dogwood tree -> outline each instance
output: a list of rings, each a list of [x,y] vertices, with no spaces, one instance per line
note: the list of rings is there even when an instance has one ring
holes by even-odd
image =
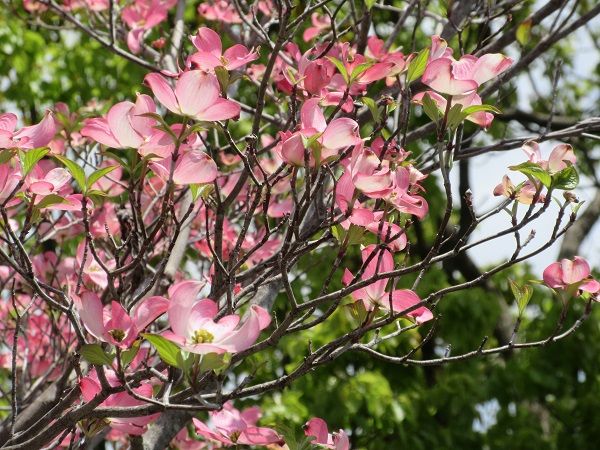
[[[539,130],[514,137],[497,125],[506,117],[501,108],[511,106],[510,85],[530,64],[600,14],[600,7],[555,0],[530,11],[519,2],[392,2],[333,0],[298,2],[283,0],[189,2],[185,0],[6,0],[14,16],[73,38],[90,39],[143,75],[124,98],[114,100],[109,86],[94,94],[95,101],[52,100],[44,109],[23,118],[11,111],[0,113],[0,277],[2,281],[2,366],[8,374],[2,387],[6,406],[0,437],[3,448],[94,448],[107,441],[117,448],[192,449],[240,446],[299,449],[318,448],[389,448],[366,440],[370,430],[325,422],[328,411],[308,411],[301,421],[261,420],[283,390],[311,376],[318,383],[320,370],[352,355],[398,367],[433,366],[551,344],[572,336],[590,314],[600,288],[586,259],[572,254],[548,263],[543,273],[516,281],[507,274],[559,241],[578,220],[579,138],[593,139],[600,122],[592,117],[561,127],[553,127],[559,69],[553,74],[550,111]],[[508,338],[475,336],[476,345],[453,353],[447,341],[433,354],[425,348],[436,341],[438,326],[469,319],[438,312],[459,295],[465,296],[494,279],[502,280],[516,307],[508,314]],[[502,150],[521,152],[523,162],[496,170],[492,188],[476,197],[470,189],[468,163],[480,155]],[[560,311],[543,336],[530,339],[523,325],[533,296],[552,298]],[[468,251],[507,236],[514,238],[508,258],[473,274]],[[434,283],[431,276],[443,266],[451,276],[447,283]],[[502,228],[475,238],[472,234],[491,221]],[[495,198],[495,206],[483,211],[475,206],[480,198]],[[543,238],[529,230],[543,219]],[[548,33],[535,37],[534,29],[548,25]],[[457,187],[452,174],[461,171]]]

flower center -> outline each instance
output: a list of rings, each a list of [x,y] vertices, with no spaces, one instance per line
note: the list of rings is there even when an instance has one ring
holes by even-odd
[[[125,337],[125,333],[123,330],[119,329],[114,329],[110,331],[109,332],[109,333],[113,338],[116,342],[122,342]]]
[[[235,431],[231,433],[229,437],[232,442],[235,443],[236,443],[239,438],[241,434],[241,432],[239,431]]]
[[[203,329],[200,329],[195,331],[192,337],[192,344],[212,343],[214,340],[214,335],[208,331]]]

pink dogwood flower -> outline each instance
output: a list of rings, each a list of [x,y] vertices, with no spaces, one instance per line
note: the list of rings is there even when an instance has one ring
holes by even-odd
[[[211,0],[213,1],[203,2],[198,6],[198,11],[199,15],[204,17],[206,20],[224,22],[222,23],[234,24],[241,23],[242,21],[234,6],[228,0]]]
[[[556,173],[564,169],[569,165],[575,164],[577,160],[576,156],[571,145],[567,144],[559,144],[553,148],[548,159],[543,161],[538,143],[534,141],[526,141],[522,147],[523,151],[527,154],[529,161],[537,164],[545,170],[552,174]]]
[[[441,58],[452,58],[453,51],[452,48],[448,47],[446,40],[441,38],[439,35],[433,35],[431,38],[431,42],[430,51],[429,55],[428,62]]]
[[[513,198],[523,204],[531,204],[535,197],[536,192],[538,191],[538,187],[529,180],[516,187],[508,176],[504,175],[501,183],[494,188],[493,193],[496,196],[504,196],[508,198]],[[540,192],[537,197],[537,203],[545,203],[546,195]]]
[[[307,42],[315,38],[324,31],[328,30],[331,26],[331,20],[327,16],[316,13],[311,13],[311,24],[313,25],[307,28],[306,29],[303,34],[303,39]]]
[[[291,59],[296,62],[296,66],[290,66],[281,58],[277,58],[277,66],[281,74],[275,77],[279,89],[287,93],[291,93],[295,85],[298,94],[303,93],[303,89],[307,97],[314,96],[321,97],[326,96],[327,92],[326,88],[330,85],[333,76],[335,72],[335,65],[329,60],[325,58],[311,59],[313,55],[314,49],[309,50],[302,55],[296,44],[290,42],[286,47],[286,54],[289,54]]]
[[[147,95],[142,94],[137,97],[135,104],[129,101],[120,102],[112,106],[105,117],[88,119],[81,131],[81,135],[89,138],[104,145],[115,148],[137,148],[144,143],[147,137],[151,135],[154,131],[152,127],[156,124],[156,120],[148,117],[142,117],[143,114],[156,112],[156,107],[153,100]]]
[[[590,276],[591,271],[588,262],[579,256],[575,256],[573,260],[565,259],[552,263],[543,271],[543,280],[551,288],[564,290],[576,284],[579,290],[591,293],[596,293],[600,291],[600,283]]]
[[[95,258],[89,255],[89,249],[88,252],[88,256],[84,258],[84,256],[86,249],[86,241],[84,240],[80,242],[77,248],[76,255],[76,260],[79,266],[83,265],[83,274],[86,280],[90,281],[94,284],[103,289],[108,286],[108,277],[106,272]],[[101,258],[106,268],[109,269],[114,268],[115,262],[113,258],[106,258],[106,253],[102,250],[98,250],[97,253],[99,258]]]
[[[80,295],[70,294],[84,324],[89,333],[97,339],[123,349],[129,348],[138,337],[140,332],[168,309],[169,301],[161,297],[150,297],[138,303],[130,316],[118,301],[112,301],[110,305],[103,306],[99,296],[91,291],[85,291]]]
[[[309,420],[304,426],[305,435],[314,438],[311,443],[320,445],[319,446],[334,450],[350,450],[350,444],[348,436],[343,429],[337,430],[339,432],[329,433],[327,424],[322,418],[314,417]]]
[[[386,85],[391,86],[397,81],[396,77],[402,73],[408,68],[408,64],[414,55],[409,55],[405,57],[403,53],[399,51],[390,51],[386,49],[384,41],[376,36],[370,36],[367,42],[367,56],[379,62],[391,64],[391,65],[386,76]]]
[[[413,97],[413,102],[421,105],[425,94],[431,98],[441,112],[447,111],[447,101],[451,101],[451,106],[458,104],[462,105],[463,109],[467,107],[482,105],[482,100],[476,92],[480,85],[499,75],[510,67],[512,63],[512,59],[501,54],[486,54],[478,58],[472,55],[463,55],[460,60],[455,60],[452,56],[452,51],[444,40],[435,35],[432,39],[429,60],[426,69],[422,76],[421,81],[434,90],[419,93]],[[485,129],[489,128],[493,120],[493,115],[485,111],[478,111],[467,116],[467,120],[471,121]]]
[[[135,54],[141,52],[141,45],[145,32],[158,25],[166,19],[168,15],[168,10],[177,4],[176,0],[135,0],[133,3],[123,9],[122,16],[123,21],[127,24],[130,29],[127,35],[127,44],[130,51]]]
[[[501,54],[486,54],[478,58],[472,55],[464,55],[459,61],[455,60],[450,56],[443,56],[429,62],[421,79],[423,83],[439,93],[455,96],[469,94],[477,90],[480,85],[494,78],[509,68],[512,63],[512,59]]]
[[[188,151],[179,155],[176,161],[173,176],[173,182],[178,185],[199,184],[211,183],[217,178],[218,172],[217,166],[210,156],[201,151]],[[158,162],[152,163],[150,166],[154,172],[164,180],[168,180],[170,175],[170,169],[173,162],[171,157],[167,157]]]
[[[351,178],[355,188],[363,193],[370,198],[382,198],[388,195],[393,190],[393,173],[389,170],[389,165],[387,161],[381,161],[374,151],[370,149],[363,149],[357,146],[349,163],[347,172]]]
[[[71,181],[71,174],[65,168],[53,168],[46,172],[43,169],[40,164],[37,164],[27,178],[26,185],[31,193],[41,197],[57,193]]]
[[[221,39],[218,33],[206,27],[201,27],[198,31],[196,35],[191,38],[193,45],[199,50],[188,58],[188,66],[193,66],[202,70],[213,70],[217,67],[223,67],[228,70],[234,70],[258,58],[257,52],[250,51],[244,46],[240,44],[234,45],[223,52]]]
[[[175,89],[171,87],[163,76],[153,73],[146,75],[145,82],[149,85],[157,99],[170,111],[176,114],[187,116],[200,121],[216,121],[234,118],[239,116],[241,109],[238,103],[220,97],[220,87],[217,79],[214,75],[198,70],[184,71],[176,82]]]
[[[15,190],[19,183],[22,178],[22,174],[20,168],[11,166],[9,163],[0,164],[0,202],[4,202]]]
[[[351,225],[362,227],[366,230],[374,234],[393,251],[396,252],[403,250],[407,244],[407,237],[405,232],[399,225],[383,220],[383,211],[372,212],[369,208],[359,207],[354,207],[351,214],[348,218],[340,224],[344,229],[348,230]]]
[[[447,106],[447,99],[443,96],[433,91],[427,91],[416,94],[411,101],[422,106],[423,102],[423,98],[427,95],[433,100],[440,112],[445,113]],[[481,97],[475,92],[468,93],[470,94],[452,96],[451,104],[454,105],[459,104],[463,106],[463,109],[472,106],[482,105]],[[483,111],[477,111],[467,116],[466,119],[480,126],[485,129],[489,128],[494,118],[493,114]]]
[[[17,124],[17,116],[11,113],[6,113],[0,114],[0,148],[16,148],[25,150],[47,146],[54,137],[57,129],[53,111],[47,110],[41,121],[37,124],[25,127],[15,132]]]
[[[347,118],[339,118],[332,120],[328,125],[319,104],[319,99],[314,98],[306,101],[303,105],[301,111],[301,126],[300,130],[290,135],[281,134],[282,138],[282,144],[280,148],[281,159],[290,164],[298,166],[304,166],[305,139],[313,139],[320,155],[318,163],[324,162],[330,158],[338,155],[339,151],[363,142],[358,134],[359,126],[354,120]],[[310,162],[313,166],[315,162],[315,152],[311,152]]]
[[[386,198],[396,209],[402,212],[415,215],[421,219],[428,213],[428,203],[422,196],[414,194],[412,187],[420,188],[413,179],[416,173],[409,168],[401,166],[397,168],[394,174],[393,186],[393,190]]]
[[[196,300],[199,293],[205,283],[193,281],[184,281],[174,284],[169,290],[170,303],[168,310],[168,318],[171,330],[163,333],[164,337],[180,345],[182,349],[197,354],[218,353],[216,354],[241,352],[254,344],[262,330],[270,324],[271,318],[268,312],[263,308],[257,305],[252,305],[245,321],[240,325],[240,316],[236,314],[227,315],[215,322],[214,318],[218,312],[218,305],[212,300],[208,299]]]
[[[421,299],[413,291],[404,289],[400,290],[395,290],[390,293],[385,291],[388,283],[388,279],[381,279],[373,282],[362,288],[357,289],[351,293],[352,297],[357,301],[362,301],[366,310],[370,311],[378,307],[396,312],[400,312],[413,306],[421,302]],[[362,253],[363,266],[369,260],[360,280],[368,280],[377,274],[393,271],[394,263],[392,254],[386,249],[379,250],[377,245],[372,244],[363,248]],[[428,308],[421,306],[406,314],[420,324],[432,319],[433,315]],[[347,269],[345,269],[342,281],[346,286],[350,285],[354,277],[352,273]]]
[[[131,435],[142,435],[147,429],[147,425],[158,418],[159,414],[152,414],[147,416],[110,418],[107,419],[111,428]],[[102,391],[101,385],[95,370],[95,368],[89,375],[79,380],[79,385],[84,401],[89,402]],[[132,396],[127,392],[118,392],[111,395],[99,405],[102,407],[129,407],[148,404]],[[147,382],[142,382],[141,385],[132,389],[136,394],[150,399],[153,395],[153,389],[151,384]],[[116,387],[121,385],[114,371],[105,369],[106,378],[112,387]]]
[[[218,442],[228,447],[234,445],[240,444],[253,446],[258,445],[283,444],[282,437],[274,430],[270,428],[256,426],[257,423],[261,416],[260,408],[256,407],[247,408],[240,411],[233,406],[232,402],[228,401],[223,406],[222,410],[209,413],[212,428],[208,426],[198,419],[193,418],[193,423],[197,434],[204,437]]]

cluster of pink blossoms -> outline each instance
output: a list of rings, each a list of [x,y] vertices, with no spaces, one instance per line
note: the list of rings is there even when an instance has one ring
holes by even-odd
[[[548,174],[550,177],[575,164],[577,160],[576,156],[571,145],[565,144],[559,144],[554,147],[549,156],[548,160],[542,160],[541,151],[537,142],[532,141],[528,141],[523,144],[522,148],[528,158],[528,162],[538,167]],[[547,200],[544,190],[544,184],[539,180],[529,178],[524,182],[515,187],[508,175],[504,175],[501,183],[495,187],[493,193],[497,196],[503,196],[516,199],[519,203],[530,204],[534,202],[543,203]]]
[[[424,219],[429,210],[422,185],[426,177],[410,160],[410,155],[396,139],[362,137],[357,111],[373,83],[400,84],[416,55],[388,49],[378,37],[370,36],[363,55],[348,43],[319,43],[303,53],[295,43],[287,43],[276,60],[270,79],[272,89],[289,97],[299,113],[289,126],[275,136],[266,132],[255,138],[266,151],[259,153],[251,175],[259,182],[274,181],[265,204],[256,206],[256,215],[264,214],[266,220],[288,218],[296,207],[289,190],[298,175],[330,164],[335,172],[335,189],[329,188],[342,230],[357,230],[376,243],[361,246],[362,265],[359,276],[345,268],[341,279],[352,300],[368,311],[400,314],[420,324],[433,319],[433,313],[413,290],[391,288],[387,275],[395,269],[394,256],[408,246],[406,218]],[[213,152],[207,145],[208,128],[220,129],[243,116],[241,105],[231,98],[219,74],[238,70],[260,84],[268,68],[256,62],[260,53],[239,43],[224,49],[220,34],[203,26],[190,38],[193,49],[178,72],[150,73],[144,78],[149,92],[113,105],[103,116],[86,119],[82,128],[70,128],[81,119],[61,104],[46,113],[39,124],[17,129],[17,117],[9,113],[0,115],[0,148],[24,153],[47,146],[48,152],[30,168],[16,158],[0,165],[0,201],[7,202],[9,217],[27,203],[43,212],[61,211],[55,228],[40,226],[45,235],[57,239],[75,238],[87,231],[82,223],[88,220],[91,239],[125,239],[114,202],[93,204],[73,187],[74,174],[62,166],[68,148],[83,145],[135,150],[148,172],[136,196],[148,223],[160,220],[162,211],[155,201],[158,192],[205,186],[246,203],[250,187],[240,184],[245,153]],[[31,258],[37,279],[65,286],[89,342],[98,342],[120,354],[141,347],[124,368],[112,360],[101,374],[94,368],[78,380],[84,403],[102,394],[105,381],[114,392],[101,402],[100,407],[139,406],[154,398],[153,379],[130,387],[123,381],[137,370],[159,362],[145,339],[162,339],[177,349],[179,357],[197,366],[206,355],[236,354],[250,349],[271,325],[271,314],[259,305],[248,305],[246,311],[224,314],[216,300],[207,297],[216,269],[212,261],[203,275],[204,281],[185,280],[179,273],[165,296],[150,295],[129,306],[118,302],[109,288],[122,287],[108,275],[116,268],[116,253],[91,247],[88,239],[79,241],[73,257],[48,252]],[[433,35],[421,81],[428,88],[411,99],[421,105],[427,95],[443,115],[455,104],[466,108],[483,104],[477,89],[509,68],[513,60],[501,54],[463,55],[457,60],[444,40]],[[246,230],[238,245],[240,226],[217,214],[206,201],[195,208],[190,237],[194,250],[209,261],[218,258],[222,264],[252,267],[273,257],[282,245],[280,237],[263,229]],[[193,419],[193,437],[184,428],[172,443],[179,449],[220,448],[240,444],[276,448],[285,444],[279,431],[258,425],[261,414],[256,406],[240,411],[227,401],[220,410],[210,412],[207,421]],[[134,0],[119,11],[128,29],[127,46],[136,55],[144,49],[146,38],[167,18],[175,0]],[[61,350],[66,353],[76,347],[75,331],[66,319],[53,323],[40,301],[25,295],[17,301],[20,308],[35,308],[43,313],[27,315],[27,341],[41,351],[49,351],[48,330],[55,325],[65,329]],[[580,258],[553,263],[544,273],[544,281],[552,288],[597,294],[600,284],[590,277],[590,267]],[[242,17],[230,1],[218,0],[200,3],[198,13],[207,20],[236,25],[258,13],[269,17],[274,9],[271,0],[257,1],[248,17]],[[85,189],[112,199],[124,193],[128,178],[118,161],[107,153],[100,169],[108,169]],[[523,146],[531,162],[553,176],[576,161],[570,146],[558,145],[544,161],[535,142]],[[305,433],[317,446],[337,450],[349,450],[349,436],[342,430],[330,433],[324,420],[315,417],[305,424]],[[142,434],[159,414],[150,414],[138,418],[107,418],[113,439]],[[539,185],[530,180],[516,188],[507,176],[493,192],[526,203],[545,200]],[[36,360],[37,356],[23,352],[17,363],[22,367],[28,364],[33,377],[59,370]],[[330,29],[329,18],[315,14],[303,37],[309,42]],[[81,7],[100,12],[110,7],[108,0],[70,0],[62,3],[71,10]],[[466,119],[486,129],[491,125],[494,115],[481,109],[467,115]],[[222,222],[223,244],[218,255],[207,237],[218,221]],[[23,0],[30,12],[45,8],[35,0]],[[244,262],[230,260],[236,246],[243,251]],[[168,125],[160,114],[165,111],[176,119]],[[120,266],[134,263],[134,257],[126,254]],[[158,242],[156,254],[166,250],[166,243]],[[3,304],[2,314],[7,317],[10,309]],[[152,44],[158,48],[165,42],[158,40]],[[206,128],[189,126],[195,121]],[[244,287],[235,285],[234,295]],[[7,368],[7,354],[1,355]]]

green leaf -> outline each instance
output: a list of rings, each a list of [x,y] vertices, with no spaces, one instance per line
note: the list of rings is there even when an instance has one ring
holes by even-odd
[[[515,166],[508,166],[511,170],[520,172],[529,177],[538,180],[547,188],[551,187],[552,179],[551,175],[537,164],[529,161],[528,161]]]
[[[574,204],[572,204],[572,213],[576,215],[581,207],[582,207],[585,202],[586,201],[579,201],[578,203]]]
[[[150,334],[146,333],[140,335],[151,343],[156,349],[161,359],[167,364],[177,367],[182,368],[179,364],[178,357],[181,351],[179,347],[174,343],[168,340],[162,336],[155,334]]]
[[[573,165],[571,165],[560,171],[552,176],[552,184],[554,188],[564,190],[572,190],[576,188],[579,183],[579,176],[577,171]]]
[[[79,186],[84,193],[86,190],[86,179],[84,170],[78,165],[74,162],[65,157],[58,155],[54,155],[55,158],[59,160],[62,164],[66,166],[67,169],[71,174]]]
[[[155,126],[154,128],[164,131],[170,135],[174,140],[175,141],[177,141],[177,137],[170,127],[166,122],[162,116],[160,114],[148,112],[148,113],[141,114],[138,116],[144,117],[151,118],[159,122],[162,126]]]
[[[441,119],[441,115],[435,102],[431,98],[429,94],[425,94],[422,100],[423,111],[432,121],[437,122]]]
[[[517,28],[516,35],[517,40],[521,46],[525,46],[529,41],[531,33],[532,21],[531,17],[521,23]]]
[[[374,5],[375,4],[377,0],[365,0],[365,5],[367,9],[367,10],[371,10]]]
[[[531,286],[527,285],[520,286],[513,281],[514,280],[509,279],[510,288],[517,303],[519,314],[520,317],[528,304],[533,294],[533,290]]]
[[[202,356],[202,358],[199,367],[200,371],[203,372],[211,370],[217,372],[222,369],[228,365],[231,359],[231,354],[226,353],[222,354],[209,353]]]
[[[348,310],[353,318],[360,324],[364,323],[369,313],[366,309],[364,303],[361,301],[354,301],[348,305]]]
[[[364,63],[360,64],[353,69],[351,74],[350,77],[350,84],[360,77],[363,73],[371,67],[373,66],[373,62],[366,62],[368,63]]]
[[[351,224],[349,229],[345,230],[339,223],[332,228],[332,233],[341,245],[347,238],[347,245],[357,245],[362,243],[362,238],[364,234],[364,229],[358,226]]]
[[[221,88],[221,92],[226,92],[230,82],[229,77],[229,72],[224,67],[220,66],[214,68],[214,70]]]
[[[416,80],[422,76],[426,68],[430,50],[428,47],[419,53],[410,63],[407,72],[407,82],[410,83]]]
[[[3,164],[7,162],[12,159],[15,154],[16,153],[12,150],[3,150],[1,151],[0,152],[0,164]]]
[[[117,168],[117,166],[109,166],[97,170],[90,175],[87,180],[86,185],[87,189],[88,189],[96,182],[101,178],[103,177]]]
[[[312,436],[306,436],[302,430],[296,428],[291,425],[285,424],[277,424],[274,428],[278,433],[282,435],[287,446],[291,450],[310,450],[316,447],[311,443],[316,438]]]
[[[342,76],[346,84],[350,84],[349,81],[349,76],[346,68],[343,63],[343,62],[336,58],[335,57],[327,56],[327,60],[328,58],[336,67]]]
[[[296,85],[300,82],[302,78],[297,76],[298,74],[296,70],[288,66],[286,69],[287,73],[287,77],[292,85]]]
[[[193,365],[195,360],[201,356],[196,354],[181,350],[177,355],[177,366],[186,374],[190,374]]]
[[[302,136],[302,139],[304,147],[308,149],[310,148],[314,149],[315,143],[318,147],[319,145],[318,140],[322,135],[324,133],[315,133],[315,134],[309,137]]]
[[[79,352],[84,359],[90,363],[96,365],[111,365],[113,359],[109,354],[105,353],[100,344],[83,344],[80,349]]]
[[[130,364],[137,354],[140,348],[141,342],[141,340],[136,340],[133,344],[131,348],[122,352],[121,355],[121,361],[124,366],[126,366]]]
[[[496,114],[501,114],[501,111],[497,108],[495,106],[486,104],[481,104],[483,105],[474,105],[463,109],[463,113],[467,116],[480,111],[490,112]]]
[[[195,201],[201,197],[205,200],[214,190],[214,185],[209,183],[210,184],[191,184],[190,189],[192,196],[192,200]]]
[[[364,97],[363,96],[362,101],[369,109],[375,122],[378,123],[380,119],[381,115],[380,111],[374,99],[373,99],[369,97]]]
[[[28,174],[32,170],[36,163],[42,159],[50,150],[47,148],[38,148],[25,151],[19,149],[19,158],[21,162],[22,167],[24,176]]]
[[[205,131],[209,128],[209,124],[205,122],[198,122],[188,127],[185,131],[181,137],[182,141],[188,138],[191,134],[196,133],[201,131]]]
[[[100,190],[95,189],[91,189],[87,191],[87,196],[93,196],[106,197],[109,195],[105,192]]]
[[[448,113],[447,120],[447,126],[451,129],[457,128],[460,123],[464,120],[466,116],[462,112],[462,105],[458,104],[454,104],[450,109]]]
[[[129,163],[123,158],[122,154],[117,154],[115,151],[111,150],[107,150],[106,149],[105,154],[109,155],[111,159],[113,159],[119,163],[123,168],[128,169],[129,169]]]
[[[394,100],[390,100],[392,101],[388,101],[386,107],[386,111],[388,115],[390,114],[397,109],[398,105],[398,102]],[[381,131],[383,132],[385,129]]]
[[[46,196],[39,202],[34,206],[39,209],[43,209],[56,204],[66,203],[65,199],[62,197],[58,195],[54,194],[50,194]]]

